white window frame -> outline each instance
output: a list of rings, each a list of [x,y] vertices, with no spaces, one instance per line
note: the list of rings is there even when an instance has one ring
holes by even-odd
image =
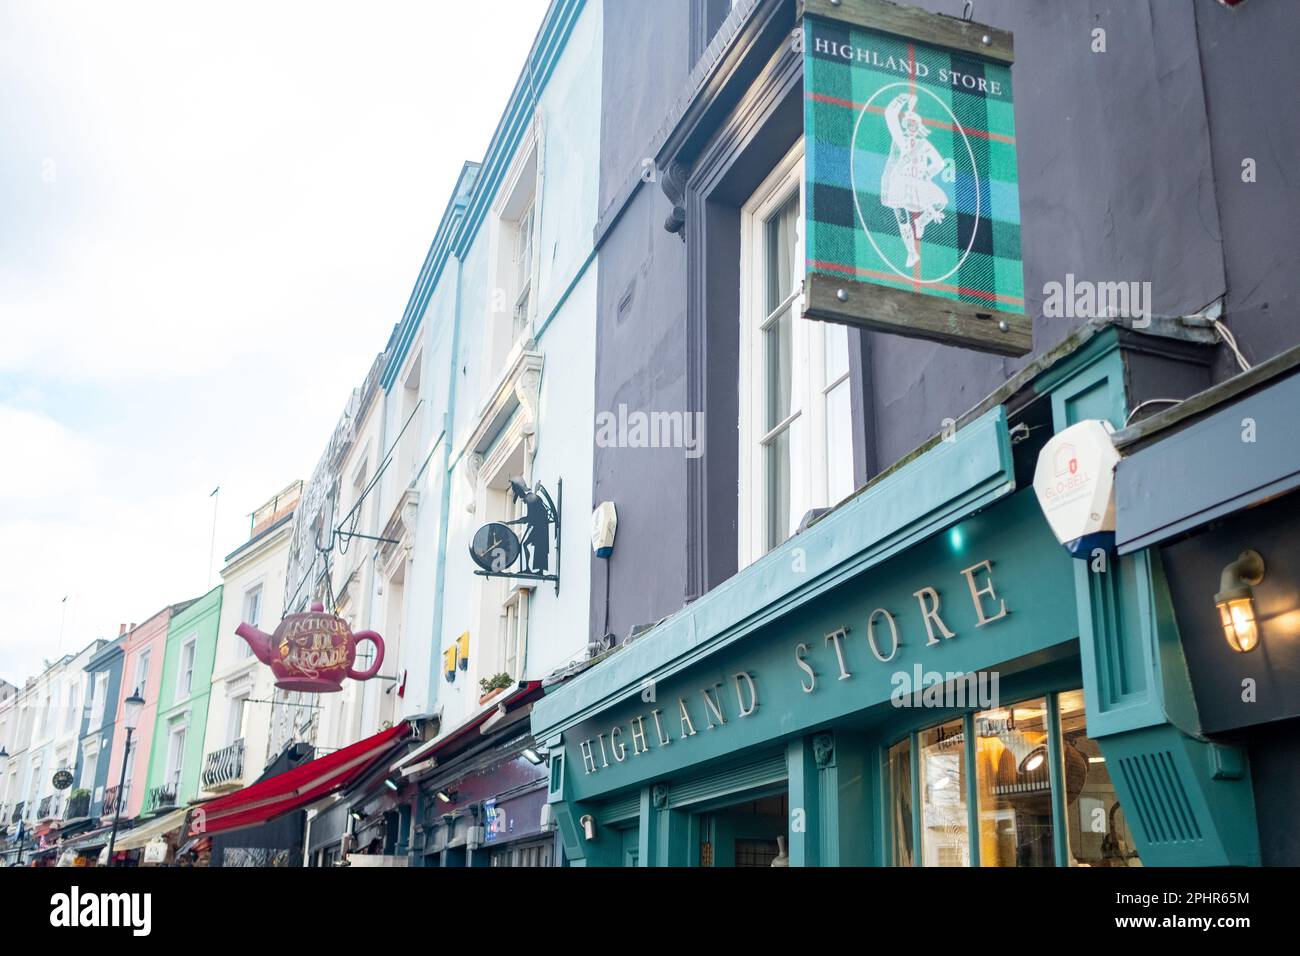
[[[741,209],[740,365],[739,566],[744,567],[768,553],[768,489],[764,441],[799,423],[802,427],[801,453],[791,461],[792,509],[798,517],[815,508],[828,506],[831,483],[827,438],[827,396],[847,379],[847,370],[826,382],[826,336],[846,334],[844,330],[820,321],[802,319],[806,198],[803,194],[804,148],[802,139],[772,171]],[[791,397],[791,413],[773,428],[766,428],[764,326],[787,309],[792,311],[791,382],[802,385]],[[791,292],[786,301],[769,315],[766,308],[766,224],[796,192],[800,197]]]
[[[79,786],[92,791],[92,797],[95,784],[95,779],[98,769],[99,750],[92,750],[83,747],[83,763],[81,779]]]
[[[250,696],[248,692],[228,698],[228,705],[226,735],[226,745],[232,745],[244,736],[244,725],[246,718],[246,707]]]
[[[511,587],[502,605],[498,638],[499,672],[507,673],[517,683],[523,681],[527,658],[529,603],[530,589],[526,587]]]
[[[491,210],[494,223],[491,259],[499,293],[489,297],[489,373],[483,377],[485,383],[495,382],[503,370],[509,367],[512,356],[531,336],[539,305],[539,250],[542,186],[542,149],[538,123],[531,123],[523,136],[498,192],[499,198]],[[521,243],[521,227],[527,220],[531,234],[527,243]],[[527,251],[528,263],[519,262],[521,248]],[[516,314],[522,302],[525,309],[521,320]]]
[[[197,655],[197,635],[192,635],[184,640],[181,645],[177,669],[174,701],[178,702],[190,696],[193,690],[193,679],[195,663]],[[187,669],[186,662],[187,654],[189,659]]]
[[[526,680],[530,593],[533,587],[531,582],[501,578],[484,577],[480,579],[480,633],[484,636],[470,655],[475,679],[488,678],[506,672],[516,684]],[[510,426],[479,470],[476,494],[476,512],[489,521],[504,521],[524,516],[525,508],[508,489],[507,483],[510,476],[521,475],[531,487],[532,464],[527,439],[516,422]],[[512,607],[517,616],[513,655],[507,629]]]
[[[93,730],[97,729],[103,725],[104,714],[106,707],[106,699],[108,679],[108,674],[103,672],[94,674],[88,729]]]
[[[241,617],[242,621],[255,627],[260,627],[264,604],[265,591],[264,586],[264,579],[260,579],[244,589],[241,607]],[[243,660],[252,656],[252,647],[248,642],[241,640],[236,640],[237,649],[236,655],[238,660]],[[252,596],[256,596],[256,615],[249,615],[249,603]]]
[[[188,723],[182,723],[168,728],[168,747],[166,757],[165,775],[162,786],[175,786],[177,790],[177,798],[179,799],[179,784],[183,774],[185,759],[185,748],[188,742]],[[179,739],[179,744],[175,743]]]
[[[152,648],[150,647],[142,650],[136,657],[135,675],[136,679],[135,686],[129,690],[128,696],[132,693],[138,693],[143,697],[147,688],[152,654]]]

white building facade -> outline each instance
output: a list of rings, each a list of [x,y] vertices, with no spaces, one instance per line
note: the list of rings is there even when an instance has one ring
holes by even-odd
[[[220,574],[224,587],[204,741],[204,760],[199,783],[200,796],[212,796],[254,782],[277,752],[270,752],[271,702],[275,690],[272,672],[255,657],[247,643],[234,632],[244,622],[271,634],[281,618],[294,512],[301,498],[302,482],[293,482],[252,514],[249,539],[228,556]]]

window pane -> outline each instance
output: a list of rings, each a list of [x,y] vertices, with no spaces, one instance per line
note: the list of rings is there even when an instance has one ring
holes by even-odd
[[[980,853],[981,866],[1051,866],[1055,865],[1052,822],[1052,794],[1048,754],[1046,699],[1040,698],[1009,707],[983,712],[975,716]]]
[[[850,380],[846,379],[826,394],[827,497],[827,504],[836,504],[854,491],[852,428],[850,398]]]
[[[767,303],[763,313],[770,314],[792,292],[797,243],[797,225],[799,214],[799,195],[797,190],[767,222],[766,237]]]
[[[1087,736],[1083,692],[1078,690],[1060,694],[1058,700],[1062,733],[1062,749],[1066,782],[1066,818],[1071,865],[1117,867],[1142,865],[1099,746]]]
[[[825,382],[833,382],[849,372],[848,345],[848,330],[847,326],[824,323]]]
[[[911,742],[909,738],[897,744],[889,750],[890,808],[890,825],[892,836],[892,864],[896,866],[913,866],[912,772]]]
[[[957,720],[923,732],[920,737],[921,755],[922,842],[923,864],[929,867],[970,865],[966,788],[965,747],[962,720]]]
[[[766,522],[767,536],[766,549],[770,550],[785,540],[791,503],[790,484],[790,442],[792,429],[788,427],[779,434],[775,436],[765,448],[766,462],[766,491],[767,509]]]
[[[776,427],[792,412],[792,387],[793,352],[792,333],[793,315],[791,309],[787,309],[763,332],[764,340],[765,374],[764,384],[766,391],[764,432]]]

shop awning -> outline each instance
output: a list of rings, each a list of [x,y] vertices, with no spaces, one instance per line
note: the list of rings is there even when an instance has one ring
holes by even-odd
[[[124,834],[120,834],[114,844],[115,852],[138,849],[180,827],[183,823],[189,809],[183,808],[174,810],[161,816],[143,823]]]
[[[391,769],[397,771],[425,761],[450,747],[455,742],[462,741],[476,731],[496,714],[540,695],[541,681],[527,681],[520,684],[509,694],[502,697],[495,706],[486,709],[446,735],[435,739],[424,744],[394,763]]]
[[[107,845],[112,827],[104,826],[87,833],[79,833],[75,837],[66,840],[62,845],[64,849],[70,849],[80,852],[95,850]],[[123,837],[131,831],[128,830],[119,830],[119,836]]]
[[[354,782],[379,762],[391,758],[393,752],[411,733],[410,724],[404,721],[393,728],[235,792],[194,806],[188,834],[194,838],[257,825],[302,808]]]

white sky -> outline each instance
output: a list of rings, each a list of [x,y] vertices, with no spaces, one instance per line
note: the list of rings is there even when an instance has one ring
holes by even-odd
[[[18,684],[55,658],[215,585],[222,558],[248,536],[248,513],[292,480],[309,476],[347,399],[398,321],[463,160],[481,159],[545,11],[547,0],[497,0],[493,2],[271,3],[11,2],[0,3],[0,610],[0,676]],[[214,487],[221,485],[213,577],[208,577]]]

